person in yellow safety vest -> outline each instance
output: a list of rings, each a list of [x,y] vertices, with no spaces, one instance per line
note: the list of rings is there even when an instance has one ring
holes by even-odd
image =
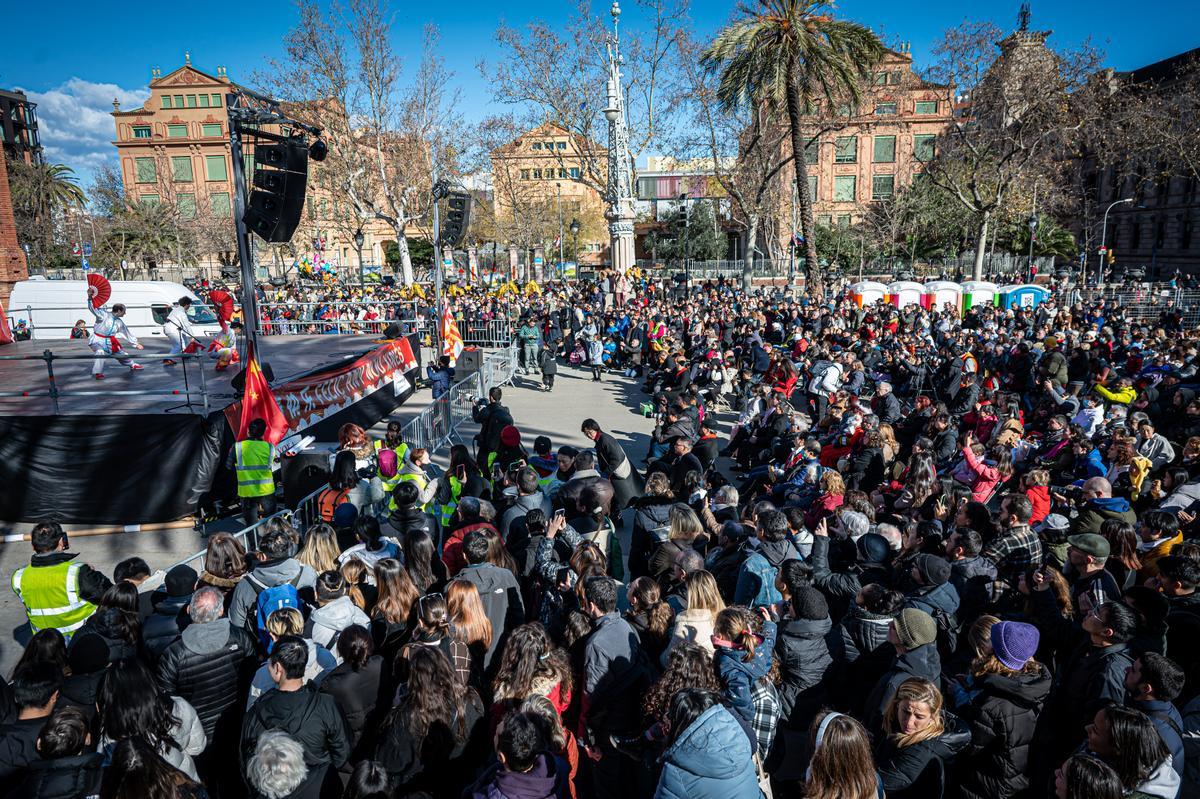
[[[978,362],[971,352],[967,351],[961,355],[962,369],[962,378],[960,386],[965,388],[973,382],[974,377],[978,372]]]
[[[389,421],[384,438],[376,440],[372,443],[377,454],[384,449],[389,449],[395,452],[399,463],[402,463],[408,454],[409,448],[402,438],[402,427],[399,421]]]
[[[386,497],[390,498],[394,489],[402,480],[399,470],[400,459],[396,451],[386,448],[377,450],[377,458],[379,478]],[[388,509],[394,509],[394,505],[389,502]]]
[[[28,566],[15,570],[11,580],[12,588],[24,606],[31,626],[35,633],[43,629],[55,628],[68,638],[92,615],[100,598],[113,584],[107,577],[87,564],[72,562],[79,555],[68,552],[69,543],[67,535],[58,523],[44,522],[36,525],[31,534],[34,553]]]
[[[414,448],[409,451],[409,457],[404,460],[400,467],[398,474],[399,481],[413,482],[419,490],[417,505],[423,509],[436,498],[441,480],[437,478],[430,479],[425,470],[431,461],[428,451],[424,448]],[[394,511],[398,508],[393,498],[389,503],[389,510]]]
[[[242,506],[243,521],[247,527],[257,523],[260,517],[275,514],[277,507],[273,469],[275,454],[274,445],[262,439],[266,431],[266,421],[260,418],[251,421],[247,428],[248,439],[235,443],[227,463],[236,469],[238,493]]]

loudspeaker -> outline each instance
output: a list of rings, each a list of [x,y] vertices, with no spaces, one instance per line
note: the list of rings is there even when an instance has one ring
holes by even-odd
[[[290,241],[302,215],[307,179],[308,148],[302,139],[293,138],[280,141],[257,145],[255,149],[255,168],[252,181],[254,188],[250,195],[243,219],[249,230],[268,242],[277,243]]]
[[[282,480],[286,507],[293,508],[305,497],[328,483],[330,471],[328,452],[302,452],[295,455],[284,457],[282,461]]]
[[[472,199],[470,194],[459,191],[448,194],[447,211],[442,223],[440,234],[440,241],[445,245],[453,247],[460,243],[467,231],[469,224]]]
[[[245,383],[245,367],[237,372],[231,380],[230,386],[239,394],[244,391]],[[274,381],[274,377],[273,370],[269,362],[261,362],[260,367],[264,376],[269,383]]]
[[[270,279],[270,284],[274,287],[283,287],[287,285],[287,281],[286,278],[277,276]]]
[[[384,330],[381,336],[381,339],[388,340],[398,339],[404,337],[404,330],[402,325],[397,322],[391,322]]]
[[[483,360],[483,351],[477,348],[472,347],[470,348],[465,348],[460,354],[455,365],[456,379],[479,371]]]

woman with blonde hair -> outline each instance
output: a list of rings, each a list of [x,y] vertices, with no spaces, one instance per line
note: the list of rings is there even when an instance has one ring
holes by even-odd
[[[944,772],[950,762],[971,743],[971,732],[961,719],[943,710],[943,695],[933,683],[919,678],[911,678],[901,683],[885,709],[883,724],[886,737],[877,748],[876,757],[880,777],[889,799],[928,797],[933,779],[927,771],[936,759]],[[936,784],[942,784],[939,774]]]
[[[868,735],[862,724],[850,716],[831,711],[827,711],[816,715],[811,726],[811,742],[813,749],[802,796],[806,799],[884,799],[884,790],[879,775],[876,770]]]
[[[347,585],[347,594],[351,600],[360,610],[369,613],[373,605],[377,592],[374,586],[370,585],[368,577],[371,573],[366,565],[360,560],[353,558],[343,562],[339,570]]]
[[[338,567],[337,562],[341,551],[338,545],[336,533],[331,525],[324,523],[318,523],[309,528],[304,538],[303,544],[295,557],[300,562],[309,566],[318,574],[328,571],[336,571]]]
[[[466,580],[456,579],[447,583],[446,598],[452,627],[456,636],[466,644],[470,653],[472,677],[471,684],[482,685],[485,655],[490,649],[495,631],[483,607],[477,586]]]
[[[649,562],[649,575],[662,585],[671,571],[677,556],[687,548],[696,548],[697,541],[703,539],[701,546],[708,539],[704,538],[704,528],[697,514],[687,504],[677,503],[670,507],[668,538],[654,549]]]
[[[687,608],[676,615],[671,628],[668,644],[661,657],[661,662],[665,666],[668,662],[671,649],[678,644],[686,642],[699,645],[711,654],[715,651],[711,640],[717,615],[726,607],[720,593],[716,579],[708,571],[698,570],[687,575],[685,582],[687,601]]]

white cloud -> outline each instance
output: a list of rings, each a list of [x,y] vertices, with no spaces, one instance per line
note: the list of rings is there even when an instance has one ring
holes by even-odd
[[[113,100],[117,99],[125,110],[140,106],[149,96],[149,89],[126,89],[111,83],[97,83],[77,78],[72,78],[59,86],[44,92],[26,91],[31,101],[37,103],[39,129],[47,161],[66,164],[76,171],[82,185],[87,186],[92,172],[103,164],[116,161],[116,149],[111,143],[115,136],[115,124],[111,113]]]

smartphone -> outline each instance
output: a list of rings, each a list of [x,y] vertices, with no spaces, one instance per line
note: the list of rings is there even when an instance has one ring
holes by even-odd
[[[559,509],[555,511],[554,516],[557,518],[565,518],[565,509]]]

